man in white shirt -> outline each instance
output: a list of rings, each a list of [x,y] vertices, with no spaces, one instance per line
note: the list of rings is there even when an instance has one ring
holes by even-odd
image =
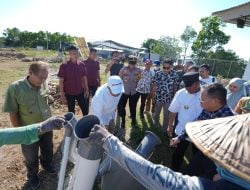
[[[199,77],[201,85],[206,85],[214,83],[217,83],[217,81],[216,77],[212,76],[209,75],[210,70],[210,66],[206,64],[204,64],[200,66],[199,71],[200,77]]]
[[[108,79],[107,83],[98,88],[93,98],[92,97],[91,108],[91,113],[99,118],[101,124],[106,126],[110,132],[114,133],[115,125],[114,121],[116,109],[121,96],[124,91],[124,88],[122,79],[118,76],[110,76]]]
[[[183,81],[186,87],[182,89],[177,92],[169,107],[169,122],[168,126],[167,131],[171,139],[173,132],[174,126],[174,122],[177,114],[178,112],[178,119],[176,127],[175,126],[174,136],[177,136],[182,133],[182,132],[185,128],[186,123],[194,121],[200,114],[202,110],[200,103],[200,88],[199,73],[197,72],[189,72],[183,75]],[[185,140],[181,143],[179,143],[173,152],[171,168],[176,171],[179,171],[181,165],[183,160],[184,154],[189,144],[189,142]]]

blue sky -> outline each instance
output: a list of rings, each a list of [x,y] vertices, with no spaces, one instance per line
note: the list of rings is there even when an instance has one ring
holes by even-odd
[[[0,34],[5,29],[9,27],[16,27],[22,30],[34,31],[45,30],[52,32],[59,32],[77,36],[84,36],[87,41],[110,39],[133,46],[139,47],[146,38],[158,38],[164,35],[168,35],[172,37],[179,37],[185,29],[186,25],[192,25],[198,32],[201,26],[199,22],[200,18],[208,16],[213,12],[236,6],[250,0],[177,0],[173,1],[169,0],[146,0],[144,1],[136,0],[71,0],[1,0],[0,5]],[[235,25],[229,24],[223,29],[226,34],[231,35],[231,39],[229,43],[225,48],[234,50],[241,57],[248,60],[250,56],[250,27],[242,29],[237,28]]]

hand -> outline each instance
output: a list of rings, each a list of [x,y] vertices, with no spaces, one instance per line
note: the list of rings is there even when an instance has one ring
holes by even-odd
[[[111,119],[108,126],[107,125],[107,129],[110,133],[114,134],[115,128],[115,123],[114,119]]]
[[[178,137],[174,137],[176,138],[172,138],[170,141],[170,146],[173,147],[177,147],[178,143],[180,143],[180,139],[179,141]]]
[[[89,90],[87,89],[88,90],[84,90],[84,97],[87,98],[89,97]]]
[[[62,125],[65,121],[66,120],[62,117],[58,116],[53,116],[55,117],[52,117],[40,123],[40,132],[43,133],[48,132],[54,130],[58,130],[62,128],[64,126]]]
[[[167,131],[167,133],[170,139],[172,138],[173,134],[173,126],[168,126]]]
[[[92,144],[98,144],[96,145],[102,146],[105,141],[108,137],[112,135],[112,134],[107,131],[104,126],[99,125],[95,125],[91,130],[91,131],[89,135],[89,139],[88,137],[87,141]]]
[[[66,98],[64,94],[61,94],[60,99],[62,103],[63,104],[67,104],[67,102]]]

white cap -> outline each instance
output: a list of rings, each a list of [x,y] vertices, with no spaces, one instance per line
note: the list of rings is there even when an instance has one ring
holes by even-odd
[[[119,94],[124,92],[124,88],[122,79],[118,76],[111,76],[108,78],[108,82],[107,83],[113,94]]]

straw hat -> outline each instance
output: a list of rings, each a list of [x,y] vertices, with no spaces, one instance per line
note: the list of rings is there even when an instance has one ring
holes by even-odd
[[[193,122],[186,125],[186,130],[189,136],[195,145],[207,156],[214,161],[219,165],[230,172],[250,182],[250,114],[244,114],[240,115],[222,118]]]

